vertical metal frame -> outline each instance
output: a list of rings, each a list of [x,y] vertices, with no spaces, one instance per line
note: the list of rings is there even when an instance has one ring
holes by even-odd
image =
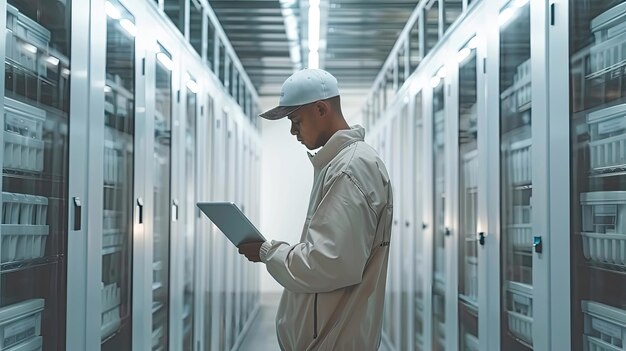
[[[489,163],[489,136],[487,130],[493,116],[488,113],[487,104],[488,93],[487,88],[487,48],[489,44],[487,38],[489,29],[483,26],[478,28],[476,35],[478,45],[476,49],[477,69],[477,122],[478,134],[477,141],[479,170],[491,170]],[[478,304],[479,308],[478,315],[478,337],[481,348],[488,351],[488,341],[495,334],[489,327],[489,316],[488,309],[493,297],[489,293],[488,286],[489,252],[485,237],[485,245],[478,245]],[[478,177],[477,216],[477,236],[481,231],[487,236],[489,232],[488,215],[488,193],[493,190],[493,172],[485,171],[482,177]],[[488,17],[480,16],[479,21]]]
[[[548,178],[550,220],[548,230],[550,234],[549,259],[549,304],[550,322],[547,327],[551,336],[548,346],[549,350],[572,350],[571,301],[571,291],[570,206],[570,128],[563,128],[570,125],[570,111],[563,106],[570,106],[569,89],[570,85],[569,64],[563,64],[569,61],[569,0],[552,0],[546,2],[549,9],[547,17],[554,16],[554,23],[549,23],[547,31],[548,49],[547,57],[548,91],[548,119],[549,180]],[[554,11],[553,15],[549,11]]]
[[[459,150],[458,146],[459,114],[459,65],[456,59],[457,47],[462,44],[444,48],[447,53],[446,69],[447,69],[445,97],[446,115],[445,129],[446,147],[445,151],[446,157],[446,205],[444,217],[451,234],[445,238],[446,266],[446,305],[445,309],[446,335],[446,350],[452,350],[458,347],[458,243],[460,234],[458,217],[459,211],[458,189],[459,169]]]
[[[135,224],[135,230],[140,227],[141,233],[135,232],[133,255],[134,259],[133,264],[133,349],[142,350],[151,348],[152,326],[152,305],[153,235],[154,201],[152,172],[154,145],[155,83],[155,75],[156,55],[155,50],[156,40],[149,34],[142,31],[138,31],[137,49],[139,61],[136,88],[137,105],[135,141],[135,148],[138,162],[135,163],[135,178],[141,177],[144,181],[135,183],[136,193],[136,201],[142,199],[144,203],[143,215],[144,225]],[[143,14],[136,17],[137,25],[140,29],[151,24],[147,15]],[[139,14],[143,12],[135,12]]]
[[[480,324],[479,339],[485,342],[485,351],[493,351],[500,350],[501,340],[500,332],[501,328],[501,313],[500,244],[501,240],[500,221],[500,115],[499,87],[500,79],[499,69],[500,65],[499,26],[497,21],[489,21],[485,30],[486,54],[485,80],[486,102],[486,117],[483,142],[484,151],[479,153],[485,156],[488,182],[482,181],[485,186],[485,195],[487,206],[487,218],[485,230],[485,244],[482,249],[485,254],[485,264],[483,268],[485,293],[488,298],[488,303],[483,306],[484,313],[480,316],[486,316]],[[500,8],[504,5],[504,0],[484,0],[484,18],[498,18]]]
[[[6,31],[7,3],[5,0],[0,3],[0,28]],[[0,111],[4,111],[4,103],[5,79],[0,79],[0,91],[4,93],[0,101]],[[68,187],[68,197],[78,192],[81,196],[85,194],[84,189],[76,188],[72,187],[72,182]],[[4,64],[6,61],[6,42],[0,45],[0,58]],[[70,241],[68,237],[68,256],[71,251],[74,242]],[[70,168],[73,164],[72,160],[76,157],[70,152],[69,156]],[[4,133],[0,133],[0,145],[4,145]],[[0,156],[0,164],[4,165],[4,151]],[[69,307],[68,305],[67,313],[68,321],[71,313],[75,313],[77,311],[70,311]],[[0,121],[4,126],[4,112],[0,116]],[[70,143],[72,140],[72,129],[69,132]],[[2,240],[0,240],[0,251],[2,248]],[[4,206],[3,202],[0,200],[0,206]],[[2,182],[0,182],[0,191],[2,188]],[[2,231],[0,228],[0,235],[2,235]],[[78,123],[76,127],[80,127]],[[79,183],[74,184],[79,186]],[[70,180],[74,180],[71,177]],[[69,226],[68,228],[68,234],[69,232]],[[1,288],[1,281],[0,286]]]
[[[88,291],[88,284],[94,275],[88,253],[88,247],[91,236],[87,236],[88,212],[91,208],[88,204],[88,178],[87,174],[89,151],[79,147],[69,147],[68,199],[67,210],[68,215],[67,260],[67,302],[67,314],[65,334],[66,349],[88,349],[93,337],[94,325],[88,325],[88,313],[94,310]],[[73,1],[71,7],[71,61],[70,106],[69,145],[90,145],[88,131],[90,108],[88,99],[90,91],[89,69],[90,9],[87,2]],[[76,200],[80,201],[86,215],[81,214],[81,229],[76,229],[72,224],[76,216],[75,205]],[[6,0],[0,4],[0,28],[6,28]],[[5,61],[5,44],[0,45],[0,57]],[[0,91],[5,92],[4,79],[0,83]],[[4,98],[0,102],[0,110],[3,110]],[[0,165],[3,159],[0,154]],[[97,299],[98,307],[101,299]],[[100,340],[98,332],[96,340]],[[2,136],[0,142],[4,145]]]
[[[104,114],[104,94],[106,59],[107,16],[103,16],[105,1],[93,1],[91,9],[92,20],[90,44],[91,59],[88,76],[90,80],[89,85],[89,101],[88,145],[88,160],[89,164],[88,175],[88,197],[89,205],[87,209],[87,258],[93,258],[86,263],[89,271],[86,283],[87,296],[89,300],[86,310],[86,316],[95,323],[87,324],[86,342],[88,346],[99,348],[100,338],[101,294],[102,262],[103,207],[104,199],[103,187],[104,181],[104,135],[105,131]]]
[[[549,59],[548,54],[547,40],[548,20],[547,1],[530,1],[531,31],[531,70],[532,92],[532,143],[533,147],[532,158],[532,176],[533,186],[532,209],[533,235],[542,237],[544,253],[533,253],[533,347],[537,350],[550,350],[550,288],[550,261],[551,241],[549,228],[550,222],[549,194],[550,190],[549,183],[551,158],[549,154],[549,91],[547,78],[549,74],[547,63]]]
[[[433,118],[432,113],[433,89],[430,84],[426,84],[422,91],[423,135],[423,168],[424,172],[423,177],[423,213],[424,223],[426,227],[423,232],[424,239],[423,244],[424,252],[423,256],[425,273],[423,277],[424,281],[424,297],[423,322],[424,350],[432,350],[432,331],[433,327],[432,322],[432,308],[433,268],[433,243],[436,224],[432,222],[434,215],[434,210],[433,206],[434,194],[433,183],[434,179],[433,170]],[[429,82],[431,77],[436,74],[436,70],[430,69],[424,76],[424,81]]]

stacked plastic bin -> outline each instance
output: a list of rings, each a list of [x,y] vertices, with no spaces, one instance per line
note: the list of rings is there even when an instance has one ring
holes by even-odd
[[[509,329],[517,336],[528,343],[532,345],[533,304],[532,295],[532,287],[528,285],[511,281],[507,281],[507,310]]]
[[[595,191],[580,194],[582,227],[581,235],[584,256],[591,264],[618,271],[626,270],[626,191]],[[587,114],[586,120],[589,128],[589,166],[591,173],[608,176],[626,171],[626,104],[620,104],[605,107]],[[615,78],[612,73],[620,72],[620,68],[626,58],[626,3],[620,3],[594,18],[590,24],[590,29],[594,36],[594,43],[590,47],[589,78],[609,80]],[[626,350],[626,310],[621,306],[611,306],[595,301],[583,300],[580,305],[584,316],[584,331],[583,342],[587,350],[604,351]],[[607,84],[599,84],[597,89],[603,89]],[[608,95],[605,90],[599,94]]]
[[[592,75],[601,75],[619,66],[626,58],[626,3],[621,3],[598,16],[591,21],[590,28],[594,35],[595,43],[590,49],[590,69]]]
[[[41,325],[42,319],[42,313],[44,309],[44,299],[31,299],[0,308],[0,350],[7,351],[42,351]]]
[[[39,173],[43,171],[43,156],[44,151],[43,132],[43,124],[46,118],[45,111],[29,105],[9,98],[5,98],[4,103],[4,168],[20,172]]]
[[[475,302],[478,296],[477,287],[477,276],[478,272],[477,267],[478,262],[475,250],[465,245],[468,243],[475,243],[476,238],[477,200],[477,191],[478,181],[477,177],[478,171],[478,153],[476,149],[463,155],[462,162],[462,169],[465,181],[464,186],[465,211],[463,227],[464,249],[465,250],[464,261],[465,270],[464,274],[465,284],[465,296]]]
[[[18,11],[15,7],[7,4],[6,43],[6,57],[23,67],[43,77],[47,76],[47,55],[39,55],[39,53],[47,53],[50,39],[50,32],[39,24]]]
[[[120,289],[117,285],[117,283],[113,283],[106,286],[102,283],[101,294],[101,304],[102,308],[101,315],[101,338],[104,339],[110,335],[118,329],[121,323],[120,316],[120,305],[121,301],[120,296]]]
[[[590,142],[589,141],[591,169],[595,171],[610,171],[613,169],[626,166],[626,104],[621,104],[598,110],[587,115],[587,122],[589,126]]]
[[[626,350],[626,311],[606,305],[601,303],[588,301],[582,301],[582,310],[585,316],[584,321],[584,334],[583,339],[585,350],[594,351],[622,351]]]
[[[39,258],[43,257],[45,253],[46,240],[49,232],[49,228],[46,224],[47,220],[48,199],[44,197],[31,195],[2,192],[3,209],[2,226],[2,252],[0,261],[3,263]]]

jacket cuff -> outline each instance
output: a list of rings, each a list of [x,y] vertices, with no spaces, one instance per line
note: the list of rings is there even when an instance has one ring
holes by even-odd
[[[260,250],[260,257],[261,261],[265,263],[267,260],[267,256],[271,247],[272,247],[272,242],[268,241],[266,241],[261,245]]]

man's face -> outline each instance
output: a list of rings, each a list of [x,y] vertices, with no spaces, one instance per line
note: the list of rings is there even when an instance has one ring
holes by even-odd
[[[291,127],[290,131],[292,135],[296,136],[298,140],[310,150],[316,149],[322,146],[321,139],[320,141],[321,132],[319,125],[319,115],[316,103],[311,103],[303,106],[288,116],[288,117],[291,122]]]

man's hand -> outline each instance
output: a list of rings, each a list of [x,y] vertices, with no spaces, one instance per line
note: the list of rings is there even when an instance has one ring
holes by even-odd
[[[256,242],[252,243],[248,243],[240,244],[238,247],[239,253],[246,256],[247,259],[252,262],[261,262],[260,255],[260,249],[263,242]]]

